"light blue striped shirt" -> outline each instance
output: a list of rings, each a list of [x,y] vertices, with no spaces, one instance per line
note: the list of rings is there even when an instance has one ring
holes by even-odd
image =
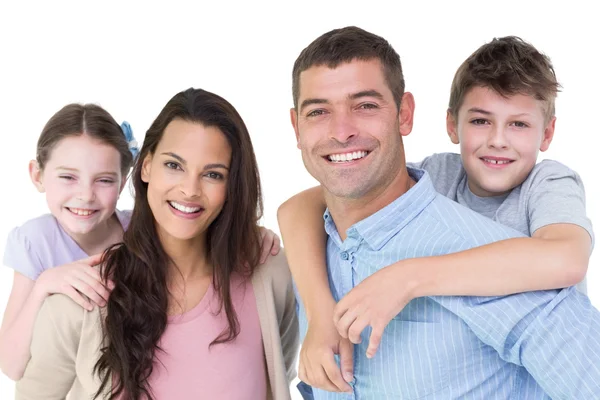
[[[560,290],[531,292],[500,297],[424,297],[413,300],[387,325],[377,354],[370,360],[365,355],[371,328],[362,332],[362,343],[355,346],[353,394],[333,393],[314,389],[314,399],[524,399],[600,399],[600,313],[591,304],[588,298],[571,288]],[[436,193],[427,172],[409,168],[409,173],[418,182],[405,194],[378,212],[355,224],[347,232],[347,239],[342,242],[329,212],[325,212],[325,228],[328,234],[327,257],[330,286],[335,300],[340,299],[363,280],[378,270],[401,259],[448,254],[513,237],[522,237],[521,233],[494,222]],[[298,305],[301,335],[303,340],[307,329],[306,316],[299,296]]]

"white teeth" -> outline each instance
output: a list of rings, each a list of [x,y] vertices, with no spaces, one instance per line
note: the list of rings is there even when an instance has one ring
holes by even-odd
[[[178,203],[171,201],[168,203],[174,208],[182,212],[187,213],[193,213],[197,212],[201,210],[201,207],[187,207]]]
[[[333,154],[328,156],[328,159],[333,162],[347,162],[363,158],[369,153],[366,151],[356,151],[356,152],[337,154]]]
[[[493,164],[501,164],[499,165],[507,164],[511,162],[510,160],[495,160],[483,158],[484,161]]]
[[[70,208],[69,209],[71,212],[80,216],[87,216],[92,214],[95,210],[84,209]]]

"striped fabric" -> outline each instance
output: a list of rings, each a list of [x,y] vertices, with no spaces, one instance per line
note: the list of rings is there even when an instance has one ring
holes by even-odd
[[[361,344],[355,346],[353,394],[334,393],[313,389],[314,399],[520,399],[600,399],[600,314],[590,303],[589,299],[571,288],[561,290],[532,292],[500,297],[424,297],[413,300],[387,326],[377,356],[369,360],[365,355],[371,328],[363,331]],[[403,259],[452,253],[504,239],[523,236],[518,232],[494,222],[436,193],[429,177],[424,171],[409,168],[409,173],[418,183],[405,194],[383,209],[354,225],[348,231],[347,239],[342,242],[329,213],[324,213],[325,227],[329,237],[327,248],[330,285],[334,297],[339,300],[360,282],[381,268]],[[301,338],[306,335],[307,321],[303,307],[298,297]]]

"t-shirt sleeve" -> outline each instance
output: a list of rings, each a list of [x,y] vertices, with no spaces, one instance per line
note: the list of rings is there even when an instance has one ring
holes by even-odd
[[[407,166],[424,170],[428,173],[433,184],[437,192],[455,201],[457,187],[464,172],[460,155],[455,153],[436,153],[425,158],[419,162],[411,163],[407,163]]]
[[[29,239],[21,227],[17,227],[9,233],[5,249],[4,257],[3,261],[4,265],[25,276],[35,281],[43,271],[43,264],[39,256],[33,247]]]
[[[566,223],[578,225],[587,230],[594,244],[594,235],[591,220],[586,216],[585,193],[583,182],[577,173],[559,162],[546,160],[540,163],[534,168],[531,185],[527,200],[527,212],[530,231],[532,235],[537,230],[548,225],[560,223]]]

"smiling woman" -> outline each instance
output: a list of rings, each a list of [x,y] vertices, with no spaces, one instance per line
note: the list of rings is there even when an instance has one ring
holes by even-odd
[[[135,206],[122,244],[112,246],[103,257],[102,278],[115,284],[105,309],[86,313],[65,296],[59,295],[48,298],[41,310],[35,326],[30,361],[16,388],[17,399],[62,399],[69,393],[74,398],[129,398],[133,399],[192,398],[288,399],[298,342],[298,330],[290,275],[283,252],[258,268],[261,242],[257,222],[262,210],[260,182],[251,140],[244,123],[235,109],[223,97],[198,89],[189,89],[176,95],[166,105],[148,130],[132,175],[135,192]]]

